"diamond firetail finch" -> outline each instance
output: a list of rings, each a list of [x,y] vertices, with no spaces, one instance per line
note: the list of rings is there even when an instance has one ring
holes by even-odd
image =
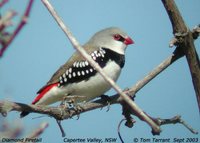
[[[79,52],[76,51],[67,62],[58,69],[44,87],[42,87],[38,92],[38,94],[31,104],[40,105],[48,105],[60,101],[64,99],[70,101],[72,98],[75,103],[87,102],[93,99],[102,95],[111,88],[110,84],[106,82],[102,76],[89,64],[89,62],[82,57]],[[134,43],[132,39],[122,30],[116,27],[110,27],[112,28],[107,28],[95,33],[87,43],[82,46],[86,51],[92,58],[96,62],[97,62],[106,74],[115,81],[117,80],[125,63],[125,51],[127,46]],[[22,112],[21,117],[27,116],[28,112]]]

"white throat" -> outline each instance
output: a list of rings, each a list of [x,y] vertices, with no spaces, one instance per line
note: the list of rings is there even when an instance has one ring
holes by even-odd
[[[117,42],[118,41],[111,43],[108,44],[110,45],[105,45],[107,44],[103,45],[103,47],[111,50],[123,55],[125,55],[125,52],[127,45],[123,44],[125,43]]]

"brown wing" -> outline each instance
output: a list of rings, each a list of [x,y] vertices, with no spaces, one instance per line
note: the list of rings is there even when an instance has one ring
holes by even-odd
[[[76,51],[69,59],[69,60],[56,71],[51,78],[47,83],[47,84],[40,89],[37,93],[39,93],[48,86],[55,83],[59,82],[59,77],[65,73],[67,69],[68,69],[72,66],[75,61],[77,61],[77,59],[79,59],[78,61],[83,61],[84,59],[79,52]],[[92,48],[88,46],[83,47],[88,51],[88,55],[89,54],[97,48]]]

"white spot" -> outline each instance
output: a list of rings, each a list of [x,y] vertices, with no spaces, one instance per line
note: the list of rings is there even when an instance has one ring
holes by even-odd
[[[97,54],[97,51],[94,51],[95,54]]]
[[[102,49],[103,54],[107,53],[106,52],[106,51]]]
[[[80,68],[82,68],[82,62],[79,63]]]
[[[85,67],[85,62],[82,62],[82,67]]]
[[[76,67],[76,63],[78,62],[74,62],[73,65],[75,67]]]
[[[103,59],[104,58],[104,54],[102,54]]]
[[[94,69],[90,68],[90,72],[93,72],[93,70]]]
[[[104,57],[104,53],[105,54],[101,48],[100,52],[102,57]]]
[[[103,54],[103,50],[101,48],[99,52],[102,54]]]
[[[77,72],[78,76],[82,75],[81,74],[80,71]]]
[[[66,74],[65,73],[62,75],[64,79],[65,77],[66,79]]]
[[[79,62],[77,62],[76,65],[77,69],[79,66]]]
[[[99,52],[95,51],[94,52],[96,56],[97,57],[98,57],[98,53]]]
[[[66,75],[68,75],[68,70],[66,70]]]
[[[85,65],[88,66],[89,65],[88,61],[85,61]]]
[[[72,71],[72,68],[69,68],[69,73],[73,72]]]
[[[96,60],[96,57],[95,56],[91,57],[94,59],[92,60]]]
[[[90,55],[93,57],[96,55],[93,53]]]
[[[67,76],[70,78],[73,76],[70,74]]]
[[[63,82],[61,79],[60,81],[61,85]]]
[[[67,78],[64,78],[64,82],[67,82]]]
[[[59,77],[60,81],[62,80],[62,76]]]
[[[76,73],[74,72],[72,74],[74,78],[76,75]]]
[[[101,53],[98,53],[98,56],[101,57]]]
[[[85,73],[85,72],[83,71],[81,72],[84,77]]]
[[[86,71],[87,75],[89,72],[87,69]]]

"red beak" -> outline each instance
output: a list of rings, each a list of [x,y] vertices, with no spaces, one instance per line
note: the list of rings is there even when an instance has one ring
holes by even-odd
[[[129,37],[127,37],[124,42],[124,44],[128,45],[133,44],[134,44],[134,41]]]

